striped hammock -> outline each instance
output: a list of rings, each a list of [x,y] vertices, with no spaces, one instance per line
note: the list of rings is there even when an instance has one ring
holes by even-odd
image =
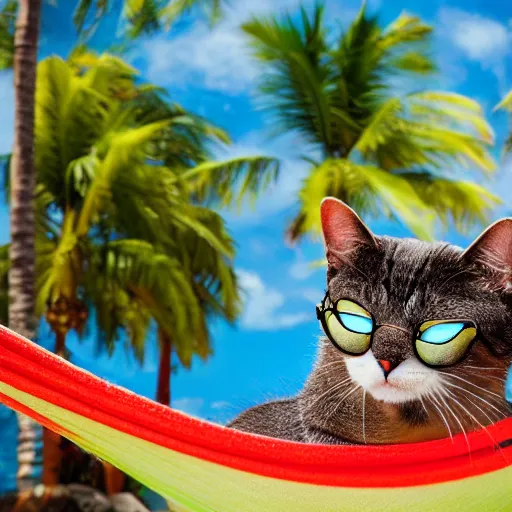
[[[485,430],[450,439],[405,445],[373,446],[328,446],[299,444],[246,434],[192,418],[102,380],[78,368],[7,329],[0,327],[0,401],[69,439],[81,447],[118,467],[167,499],[173,510],[203,512],[308,512],[375,511],[388,512],[479,511],[512,511],[512,418],[497,423]]]

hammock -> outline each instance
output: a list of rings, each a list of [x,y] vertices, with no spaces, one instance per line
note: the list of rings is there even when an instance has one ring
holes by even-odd
[[[173,510],[180,512],[285,512],[400,511],[428,512],[445,510],[468,511],[512,511],[512,418],[497,423],[485,430],[450,439],[405,445],[371,446],[329,446],[298,444],[239,432],[193,418],[113,385],[71,364],[7,329],[0,327],[0,401],[69,439],[81,447],[118,467],[167,499]]]

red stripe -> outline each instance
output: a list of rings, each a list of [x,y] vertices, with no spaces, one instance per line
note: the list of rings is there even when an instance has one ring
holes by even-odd
[[[77,438],[77,436],[71,432],[56,423],[41,415],[35,412],[31,409],[23,404],[1,393],[0,394],[0,402],[9,407],[31,418],[44,427],[64,437],[70,437]]]
[[[182,453],[241,470],[276,478],[317,484],[353,487],[391,487],[428,484],[458,479],[490,472],[511,465],[504,459],[503,454],[512,452],[511,447],[496,453],[486,432],[476,432],[467,436],[472,449],[472,462],[469,457],[466,441],[463,436],[457,436],[454,443],[444,440],[408,445],[378,446],[314,446],[253,436],[194,419],[106,382],[68,363],[6,329],[0,330],[0,379],[13,387],[123,432]],[[512,418],[489,427],[488,432],[498,443],[512,437]],[[32,418],[34,413],[25,410]],[[10,406],[20,409],[11,402]]]

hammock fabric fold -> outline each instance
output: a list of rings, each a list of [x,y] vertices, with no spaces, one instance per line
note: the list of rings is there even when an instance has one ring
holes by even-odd
[[[485,430],[444,440],[404,445],[374,446],[325,446],[300,444],[241,433],[185,415],[102,380],[56,356],[7,329],[0,327],[0,401],[69,439],[86,450],[115,465],[167,499],[175,511],[214,512],[281,512],[402,511],[429,512],[441,510],[474,511],[512,511],[512,418],[497,423]]]

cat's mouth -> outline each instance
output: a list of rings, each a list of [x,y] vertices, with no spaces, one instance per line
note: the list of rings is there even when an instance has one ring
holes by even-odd
[[[370,350],[363,356],[356,358],[347,358],[345,362],[348,372],[353,381],[369,393],[374,399],[389,403],[402,403],[421,399],[425,395],[437,389],[441,385],[439,373],[425,367],[412,358],[401,363],[385,377],[381,367]]]
[[[384,381],[377,385],[376,387],[380,387],[386,389],[395,389],[404,390],[404,389],[400,384],[384,380]]]

